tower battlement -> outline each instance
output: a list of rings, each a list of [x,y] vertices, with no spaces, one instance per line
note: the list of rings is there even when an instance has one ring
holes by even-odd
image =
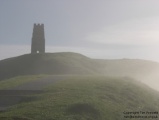
[[[31,54],[32,53],[45,53],[45,43],[44,28],[44,24],[38,24],[40,23],[36,24],[34,22],[32,37]]]
[[[34,27],[39,26],[45,27],[44,26],[44,24],[37,23],[39,24],[34,23]]]

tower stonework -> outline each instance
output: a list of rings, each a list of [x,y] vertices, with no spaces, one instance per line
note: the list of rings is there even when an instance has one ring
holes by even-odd
[[[45,43],[44,28],[44,24],[34,24],[32,38],[31,51],[32,55],[34,53],[45,53]]]

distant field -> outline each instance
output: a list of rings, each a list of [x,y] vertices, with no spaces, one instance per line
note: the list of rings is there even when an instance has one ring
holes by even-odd
[[[154,112],[159,110],[159,94],[155,91],[140,83],[129,78],[123,77],[117,77],[91,76],[75,76],[75,75],[68,79],[54,83],[56,84],[51,84],[45,88],[45,92],[41,94],[36,95],[36,99],[32,101],[22,103],[13,107],[7,111],[0,113],[0,120],[59,120],[130,120],[128,119],[124,119],[124,115],[123,112],[134,111],[149,111]],[[16,80],[18,81],[18,78],[13,78]],[[0,82],[0,86],[4,86],[1,84]],[[151,120],[149,119],[143,119],[146,120]],[[8,84],[10,84],[8,79]],[[139,120],[138,118],[134,120]]]

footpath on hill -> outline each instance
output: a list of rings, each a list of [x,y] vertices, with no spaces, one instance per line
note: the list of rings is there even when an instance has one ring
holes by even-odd
[[[44,91],[43,89],[51,84],[53,84],[57,81],[61,80],[65,80],[70,77],[68,76],[49,76],[49,77],[37,79],[36,81],[31,81],[33,82],[26,83],[22,85],[17,86],[6,90],[0,90],[0,111],[3,111],[7,109],[11,106],[18,104],[18,103],[27,101],[28,98],[27,95],[31,95],[41,93]]]

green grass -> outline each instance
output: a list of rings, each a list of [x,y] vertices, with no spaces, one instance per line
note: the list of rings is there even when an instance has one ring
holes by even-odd
[[[38,79],[46,77],[46,75],[31,75],[29,76],[20,76],[8,79],[4,80],[5,81],[0,81],[0,90],[2,90],[12,88],[17,86],[20,85],[24,84],[28,82],[34,81]]]
[[[0,76],[0,80],[2,80],[18,76],[25,75],[49,74],[53,75],[74,74],[86,74],[84,75],[93,74],[98,74],[116,76],[131,76],[131,77],[139,79],[144,77],[146,78],[150,77],[150,75],[153,77],[158,76],[159,67],[159,63],[143,60],[126,59],[112,60],[98,60],[89,58],[83,55],[77,53],[67,52],[63,52],[59,53],[55,53],[35,54],[28,54],[6,59],[0,61],[0,71],[1,75]]]
[[[89,74],[96,73],[97,70],[96,63],[89,58],[80,54],[76,53],[67,52],[63,52],[61,53],[54,53],[36,54],[28,54],[16,57],[5,59],[0,61],[0,71],[1,75],[0,76],[0,80],[2,80],[18,76],[24,75],[28,75],[47,74],[51,74],[56,75],[61,74],[59,75],[66,74]]]
[[[21,104],[13,107],[7,111],[0,114],[0,118],[3,118],[3,120],[62,120],[130,120],[128,119],[124,119],[123,111],[159,111],[159,97],[157,92],[140,83],[129,78],[118,78],[99,76],[75,76],[69,79],[57,82],[53,85],[48,86],[45,90],[45,93],[35,96],[39,98],[34,101]],[[134,120],[139,120],[138,118]]]

